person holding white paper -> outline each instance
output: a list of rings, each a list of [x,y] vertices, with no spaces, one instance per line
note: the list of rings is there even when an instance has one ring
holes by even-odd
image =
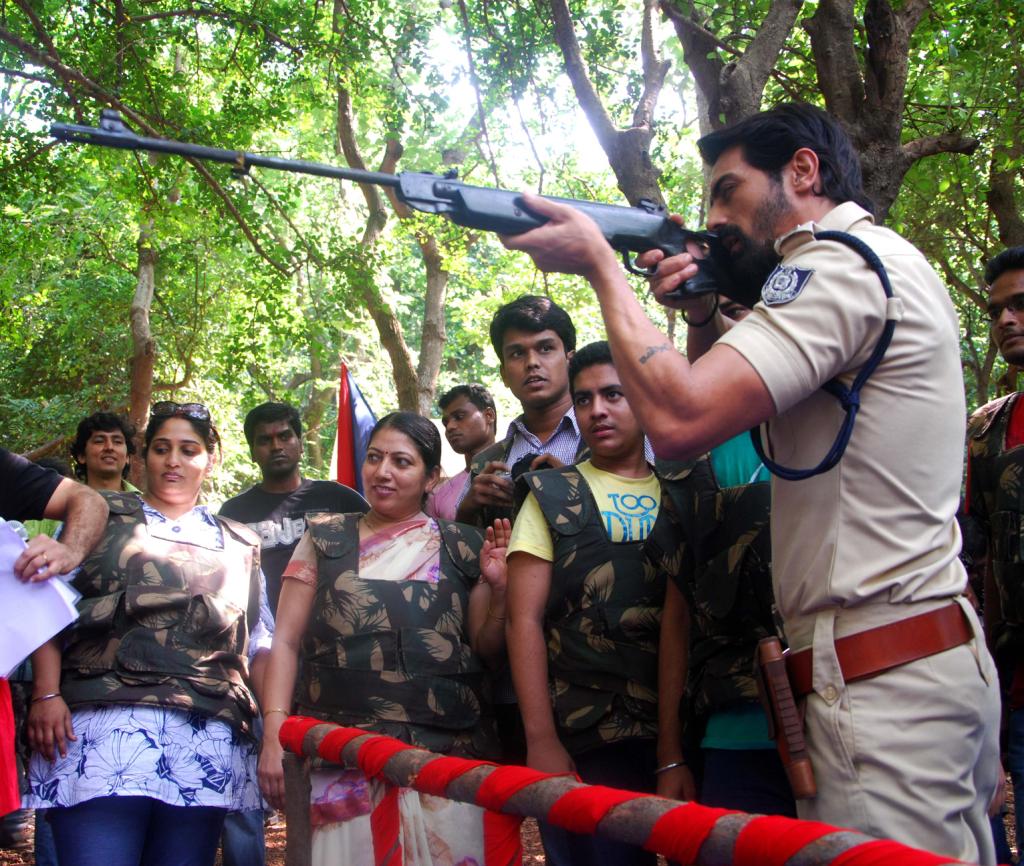
[[[32,539],[14,563],[14,575],[21,580],[41,580],[70,571],[78,565],[102,535],[107,515],[107,505],[99,494],[50,470],[44,469],[5,449],[0,448],[0,519],[18,521],[46,518],[64,520],[66,524],[62,542],[42,535]],[[5,679],[0,678],[0,816],[15,810],[20,806],[14,749],[15,730],[9,685]]]

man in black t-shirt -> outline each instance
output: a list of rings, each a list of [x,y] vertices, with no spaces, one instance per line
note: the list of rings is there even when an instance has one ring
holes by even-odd
[[[298,468],[302,450],[301,422],[296,408],[284,403],[264,403],[249,412],[243,425],[252,458],[260,467],[263,479],[260,484],[225,502],[220,511],[221,515],[247,524],[260,536],[262,543],[261,561],[266,580],[271,610],[276,612],[281,585],[281,575],[306,527],[306,514],[328,512],[365,512],[369,506],[358,492],[335,482],[303,479]]]
[[[18,521],[47,518],[66,521],[60,542],[42,534],[31,539],[14,564],[14,573],[19,579],[35,581],[66,573],[78,566],[102,535],[107,522],[108,506],[99,494],[50,470],[42,468],[0,447],[0,519]],[[9,688],[5,679],[0,679],[0,817],[18,808],[18,787],[14,758],[14,722]]]
[[[34,537],[15,563],[15,574],[22,579],[40,580],[70,571],[76,567],[100,538],[106,525],[108,509],[103,497],[88,488],[47,469],[43,469],[20,456],[0,448],[0,519],[21,521],[47,518],[63,520],[65,525],[59,542],[45,535]]]
[[[219,512],[223,516],[246,524],[261,537],[261,566],[265,576],[269,604],[275,616],[281,589],[281,575],[306,527],[305,516],[310,513],[367,511],[368,505],[356,491],[335,482],[303,479],[299,470],[302,447],[302,427],[298,411],[289,404],[269,402],[255,407],[246,416],[244,430],[252,459],[260,467],[263,479],[261,483],[226,501]],[[228,866],[264,866],[265,856],[262,812],[229,813],[222,839],[222,862]]]

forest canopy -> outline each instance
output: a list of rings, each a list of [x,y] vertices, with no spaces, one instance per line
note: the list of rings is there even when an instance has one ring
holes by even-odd
[[[53,121],[95,125],[103,108],[115,108],[139,134],[383,171],[456,171],[469,182],[628,205],[645,198],[664,203],[694,227],[702,224],[705,176],[694,143],[702,133],[788,99],[808,100],[837,116],[856,143],[879,217],[922,249],[945,280],[961,317],[962,355],[970,407],[1015,386],[988,339],[982,272],[985,260],[1007,245],[1023,244],[1024,124],[1020,8],[1013,0],[731,0],[647,0],[572,2],[565,0],[230,0],[8,0],[0,4],[0,443],[23,453],[59,452],[80,417],[103,407],[142,421],[154,399],[201,400],[210,406],[229,446],[218,485],[230,495],[252,474],[240,428],[246,409],[266,399],[288,399],[303,412],[310,475],[323,475],[332,437],[339,363],[346,362],[378,414],[400,407],[436,415],[435,396],[460,381],[481,381],[496,392],[504,426],[513,411],[486,334],[496,306],[523,292],[548,294],[572,313],[583,343],[603,335],[593,295],[580,279],[546,276],[490,236],[411,210],[379,188],[259,170],[238,179],[225,167],[183,159],[54,143],[47,130]],[[634,283],[656,322],[683,339],[638,277]]]

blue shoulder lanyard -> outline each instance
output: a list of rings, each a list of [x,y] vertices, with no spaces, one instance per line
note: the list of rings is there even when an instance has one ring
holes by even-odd
[[[886,320],[881,334],[869,358],[862,367],[848,388],[836,378],[824,384],[822,389],[836,398],[844,409],[845,417],[840,429],[828,453],[816,467],[809,469],[793,469],[774,462],[765,455],[759,426],[752,429],[750,433],[755,450],[767,469],[776,476],[789,481],[803,480],[829,471],[837,465],[849,444],[860,405],[860,390],[881,362],[890,343],[897,322],[891,301],[895,296],[885,267],[873,250],[862,240],[846,232],[834,231],[824,231],[814,234],[815,239],[836,241],[851,248],[861,255],[880,280],[887,299]]]

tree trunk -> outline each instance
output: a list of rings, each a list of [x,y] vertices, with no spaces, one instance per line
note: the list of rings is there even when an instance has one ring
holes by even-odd
[[[153,390],[153,381],[156,347],[150,328],[150,315],[155,289],[155,269],[157,254],[151,243],[152,221],[141,228],[137,242],[137,284],[130,310],[130,328],[133,345],[131,365],[129,419],[137,431],[136,438],[137,449],[141,453],[142,437],[147,421]],[[143,474],[142,460],[132,460],[130,475],[133,484],[141,487]]]

